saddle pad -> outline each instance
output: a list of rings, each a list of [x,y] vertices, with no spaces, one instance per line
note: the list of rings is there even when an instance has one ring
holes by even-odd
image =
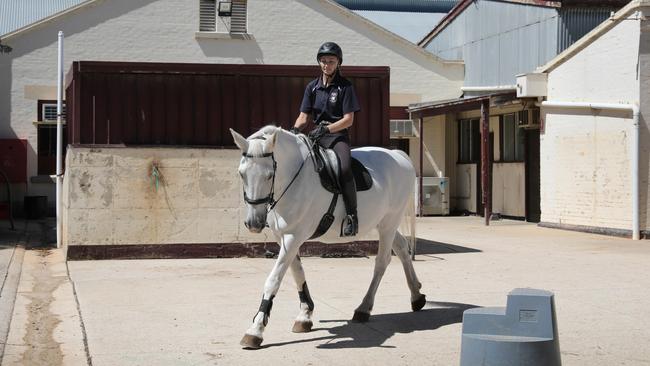
[[[369,190],[372,186],[372,178],[365,166],[356,159],[352,157],[352,171],[353,173],[357,191],[364,191]]]

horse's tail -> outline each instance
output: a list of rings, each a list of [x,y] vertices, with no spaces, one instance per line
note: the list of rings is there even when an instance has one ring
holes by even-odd
[[[416,246],[416,212],[414,191],[411,191],[409,198],[406,205],[404,215],[401,223],[399,231],[402,235],[407,240],[408,244],[411,254],[413,260],[415,256]]]

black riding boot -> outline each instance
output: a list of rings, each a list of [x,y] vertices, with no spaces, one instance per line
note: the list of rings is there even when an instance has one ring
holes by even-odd
[[[352,177],[342,182],[342,194],[346,209],[347,216],[345,218],[342,223],[341,230],[341,236],[355,236],[358,232],[357,204],[356,195],[356,188],[354,178]]]

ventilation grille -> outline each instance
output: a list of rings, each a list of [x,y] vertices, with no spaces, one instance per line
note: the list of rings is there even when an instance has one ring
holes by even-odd
[[[216,0],[200,0],[200,19],[199,30],[201,31],[212,32],[216,31]]]

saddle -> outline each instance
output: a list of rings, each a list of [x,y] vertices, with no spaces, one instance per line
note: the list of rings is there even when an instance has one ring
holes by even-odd
[[[313,147],[313,155],[316,169],[319,174],[321,185],[329,192],[337,194],[341,194],[341,188],[339,185],[339,160],[334,150],[324,148],[316,144]],[[355,182],[356,192],[369,190],[372,186],[372,178],[366,167],[355,158],[351,157],[351,167]]]
[[[321,185],[329,192],[333,193],[333,197],[328,209],[321,219],[317,228],[314,233],[310,238],[311,239],[321,236],[329,229],[334,221],[334,217],[333,213],[337,202],[338,196],[342,191],[339,182],[339,160],[335,152],[331,149],[326,149],[317,144],[310,145],[312,149],[312,156],[316,170],[319,174]],[[356,159],[352,157],[351,163],[351,167],[355,182],[356,192],[368,190],[372,187],[372,178],[366,167]]]

